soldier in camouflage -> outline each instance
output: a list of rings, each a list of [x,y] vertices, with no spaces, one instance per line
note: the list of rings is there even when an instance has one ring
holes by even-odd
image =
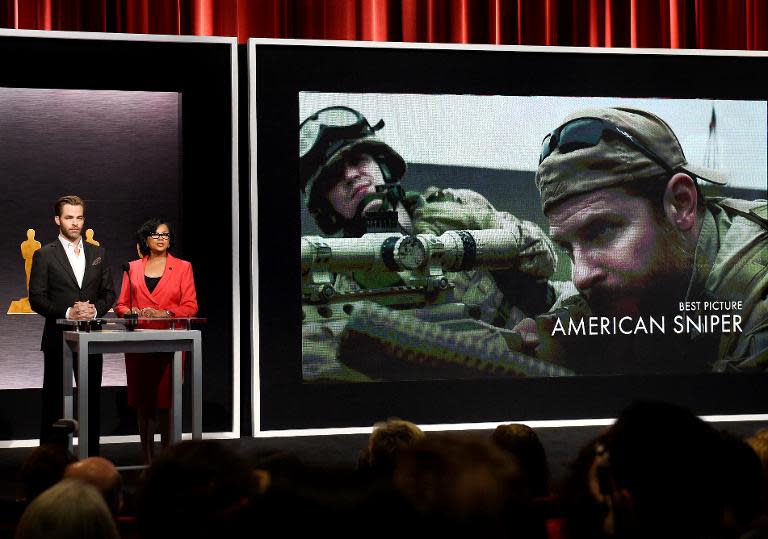
[[[764,370],[768,364],[768,222],[765,200],[750,201],[704,197],[696,179],[720,185],[727,183],[722,173],[689,164],[674,132],[661,118],[640,109],[608,108],[575,112],[544,139],[536,181],[553,240],[569,255],[572,263],[572,282],[579,294],[563,301],[577,306],[578,316],[625,317],[691,317],[732,314],[740,316],[740,331],[686,331],[676,335],[668,327],[666,336],[610,336],[596,340],[589,336],[553,344],[552,319],[525,320],[517,327],[528,349],[584,373],[629,373]],[[717,310],[730,305],[730,311]]]
[[[343,107],[330,107],[317,112],[302,123],[300,129],[302,185],[307,207],[320,228],[329,235],[342,230],[346,236],[359,236],[366,232],[366,215],[388,207],[397,211],[397,227],[405,234],[431,233],[438,235],[448,230],[508,229],[515,232],[519,240],[520,261],[513,278],[506,278],[520,288],[523,281],[528,292],[535,283],[544,281],[553,273],[556,262],[553,246],[546,234],[534,223],[519,220],[510,213],[497,211],[482,195],[471,190],[429,187],[424,193],[405,192],[399,183],[406,171],[406,165],[401,156],[385,143],[375,137],[375,132],[383,127],[383,121],[373,127],[356,111]],[[481,307],[481,319],[500,327],[513,327],[524,314],[533,314],[548,307],[544,296],[534,301],[531,294],[517,302],[506,301],[497,281],[487,272],[468,271],[455,276],[456,300]],[[342,275],[337,290],[370,286],[360,274],[351,279]],[[520,302],[531,303],[533,307],[520,309]],[[546,294],[546,286],[540,288]]]
[[[556,258],[552,243],[540,227],[533,223],[521,220],[509,213],[496,210],[486,198],[473,190],[431,187],[422,193],[405,191],[400,182],[406,171],[406,163],[400,155],[374,135],[385,125],[382,120],[372,127],[358,111],[342,106],[324,108],[309,117],[300,124],[300,169],[303,194],[308,210],[321,230],[328,235],[340,232],[349,237],[358,237],[367,232],[394,231],[406,234],[432,233],[438,235],[449,230],[504,229],[515,232],[520,254],[518,267],[501,271],[467,271],[450,274],[455,301],[474,306],[480,320],[497,327],[512,328],[525,317],[545,312],[555,298],[547,281],[554,271]],[[395,286],[399,280],[398,274],[367,275],[360,273],[337,275],[335,289],[340,292]],[[397,216],[394,222],[383,215]]]

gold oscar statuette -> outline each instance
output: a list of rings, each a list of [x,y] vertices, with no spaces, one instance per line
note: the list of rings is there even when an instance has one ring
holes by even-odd
[[[85,230],[85,242],[95,246],[100,246],[100,242],[94,239],[94,230],[90,228]],[[108,312],[114,312],[112,308],[110,308]]]
[[[94,239],[94,230],[89,228],[85,230],[85,240],[86,242],[95,246],[100,246],[100,242]]]
[[[29,284],[34,252],[41,248],[41,243],[35,239],[35,230],[31,228],[27,230],[27,239],[20,244],[21,255],[25,263],[26,283],[27,293],[29,290]],[[7,313],[8,315],[17,314],[34,314],[29,302],[28,294],[27,297],[12,301]]]

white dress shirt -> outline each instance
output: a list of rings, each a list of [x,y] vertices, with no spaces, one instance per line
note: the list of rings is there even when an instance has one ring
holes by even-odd
[[[77,280],[78,286],[82,288],[82,284],[86,263],[83,245],[82,237],[78,239],[79,250],[79,254],[75,255],[75,248],[76,244],[74,244],[60,234],[59,239],[63,246],[70,264]]]
[[[82,236],[79,240],[79,254],[75,255],[75,244],[74,244],[60,234],[58,238],[62,244],[77,281],[78,286],[82,288],[82,284],[86,265],[85,255],[84,250]],[[68,308],[65,313],[65,318],[69,318],[71,308]]]

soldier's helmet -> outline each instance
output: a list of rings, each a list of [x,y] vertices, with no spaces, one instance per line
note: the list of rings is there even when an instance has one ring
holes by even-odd
[[[301,187],[309,211],[321,229],[326,233],[331,234],[344,227],[344,219],[331,206],[326,196],[330,188],[340,179],[345,159],[366,152],[377,161],[386,183],[397,183],[406,172],[406,164],[402,157],[388,145],[374,136],[385,125],[382,119],[372,127],[362,114],[351,108],[344,106],[332,106],[317,111],[302,122],[299,127],[299,146]]]

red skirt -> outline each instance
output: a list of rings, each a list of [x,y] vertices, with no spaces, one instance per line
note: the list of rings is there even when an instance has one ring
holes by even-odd
[[[128,405],[138,409],[171,409],[171,368],[173,357],[173,352],[167,353],[125,353],[125,360],[127,381]],[[183,376],[183,366],[187,360],[184,353],[182,368],[182,378]]]

